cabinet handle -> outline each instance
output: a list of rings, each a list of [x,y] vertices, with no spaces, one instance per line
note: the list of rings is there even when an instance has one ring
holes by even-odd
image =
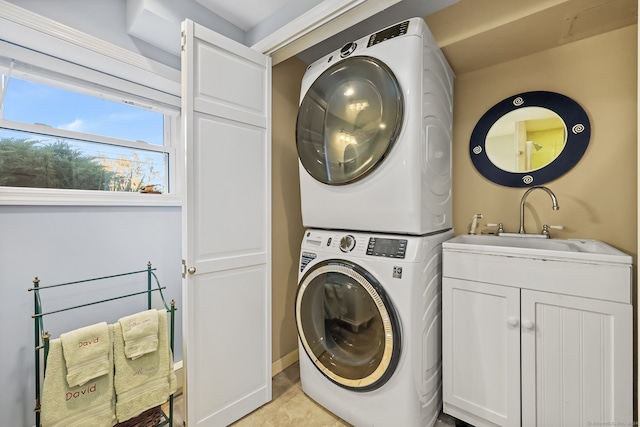
[[[533,329],[534,325],[532,321],[528,320],[524,320],[523,322],[522,320],[522,327],[526,328],[527,329]]]
[[[515,317],[509,317],[508,319],[508,323],[512,326],[518,326],[519,322],[519,319]]]

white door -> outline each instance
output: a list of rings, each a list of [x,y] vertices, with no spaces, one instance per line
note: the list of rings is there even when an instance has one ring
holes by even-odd
[[[444,412],[475,425],[495,425],[513,427],[520,427],[520,289],[456,279],[445,277],[443,283],[443,394]],[[469,414],[479,417],[469,418]]]
[[[262,54],[187,20],[183,25],[182,82],[183,146],[185,150],[185,199],[183,207],[183,250],[185,265],[183,288],[184,355],[186,376],[186,415],[189,426],[225,426],[271,400],[271,203],[270,156],[271,60]]]
[[[632,305],[526,290],[522,290],[522,426],[558,426],[613,425],[631,420],[633,416],[632,349]]]

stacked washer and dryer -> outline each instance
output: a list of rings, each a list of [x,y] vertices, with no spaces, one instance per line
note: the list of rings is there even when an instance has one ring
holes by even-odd
[[[299,160],[303,225],[307,228],[301,247],[295,314],[299,338],[301,384],[306,395],[354,426],[431,426],[436,422],[441,406],[441,243],[453,237],[451,211],[451,158],[453,73],[422,18],[412,18],[355,41],[311,64],[303,77],[296,133]]]

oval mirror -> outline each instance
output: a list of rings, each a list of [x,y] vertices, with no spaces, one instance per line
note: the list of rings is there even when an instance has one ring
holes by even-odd
[[[559,177],[575,166],[586,150],[590,137],[590,124],[587,114],[579,104],[570,98],[554,92],[537,91],[519,94],[501,101],[485,113],[478,122],[472,134],[470,144],[470,154],[473,164],[480,173],[488,179],[499,184],[512,187],[525,187],[547,183]]]

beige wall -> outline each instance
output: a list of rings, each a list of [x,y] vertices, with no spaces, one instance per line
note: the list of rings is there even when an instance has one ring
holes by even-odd
[[[542,224],[564,225],[565,231],[553,231],[554,238],[585,238],[602,240],[636,257],[637,253],[637,182],[636,175],[637,93],[637,46],[636,25],[458,76],[455,81],[453,151],[453,215],[455,234],[467,233],[473,213],[483,213],[482,224],[502,222],[506,231],[517,231],[519,224],[519,203],[525,190],[499,186],[481,176],[471,162],[468,152],[470,135],[478,119],[494,104],[512,95],[527,91],[542,90],[559,92],[576,100],[586,111],[591,121],[592,131],[590,144],[583,158],[573,169],[563,176],[546,184],[558,196],[560,211],[552,211],[550,198],[543,192],[533,192],[528,199],[531,210],[524,210],[528,232],[541,229]]]
[[[294,301],[297,284],[297,270],[300,246],[303,234],[300,205],[297,152],[295,141],[295,124],[301,80],[307,65],[297,58],[292,58],[273,67],[272,106],[272,121],[273,126],[272,141],[272,234],[272,331],[273,337],[272,357],[275,362],[297,349],[297,334],[294,316]]]

